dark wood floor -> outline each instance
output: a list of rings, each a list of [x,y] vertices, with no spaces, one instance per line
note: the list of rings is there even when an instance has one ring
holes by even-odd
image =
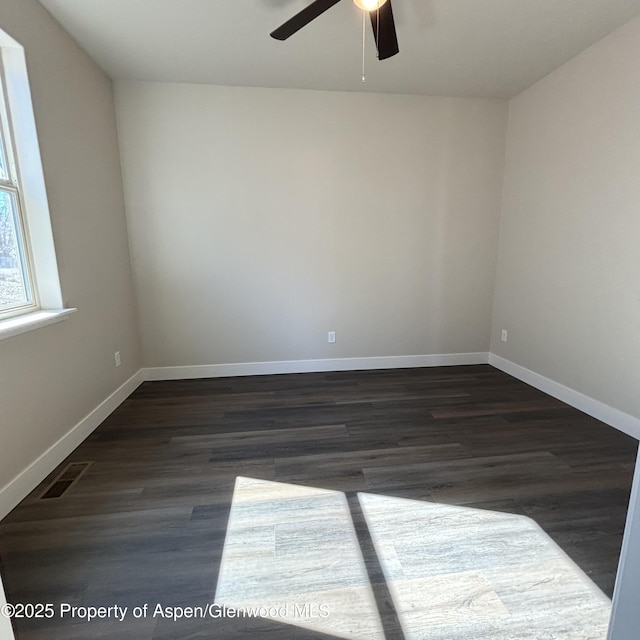
[[[636,441],[488,366],[269,376],[226,379],[144,383],[69,459],[94,462],[87,472],[60,500],[37,500],[46,482],[0,523],[0,558],[8,601],[136,607],[155,602],[187,606],[213,601],[235,477],[241,476],[341,490],[351,499],[359,491],[522,514],[533,518],[607,595],[612,593],[637,448]],[[171,639],[226,639],[254,638],[310,640],[328,636],[266,620],[186,621],[179,623],[150,619],[84,623],[56,618],[47,621],[14,621],[18,640]],[[376,594],[384,600],[384,580],[377,569],[364,523],[355,519],[370,575],[379,583]],[[401,636],[391,608],[380,602],[388,639]]]

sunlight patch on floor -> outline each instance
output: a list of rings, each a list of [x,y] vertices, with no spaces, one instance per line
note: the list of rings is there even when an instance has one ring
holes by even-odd
[[[357,495],[405,640],[606,640],[611,602],[581,570],[532,519],[521,515],[363,493]],[[385,640],[383,628],[345,494],[337,491],[238,477],[235,485],[215,599],[217,604],[241,608],[263,617],[350,640]]]
[[[239,477],[236,481],[215,597],[216,604],[252,609],[262,617],[351,640],[385,640],[382,627],[345,496],[340,492]]]
[[[455,638],[485,638],[493,640],[575,640],[602,640],[606,638],[611,606],[608,599],[537,524],[525,516],[362,493],[358,497],[404,632],[406,640],[449,640]]]

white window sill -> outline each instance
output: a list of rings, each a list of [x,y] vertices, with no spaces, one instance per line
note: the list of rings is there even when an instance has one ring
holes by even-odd
[[[50,310],[43,310],[25,314],[20,316],[16,316],[5,320],[0,320],[0,340],[8,338],[30,331],[65,320],[70,315],[76,311],[75,307],[70,309]]]

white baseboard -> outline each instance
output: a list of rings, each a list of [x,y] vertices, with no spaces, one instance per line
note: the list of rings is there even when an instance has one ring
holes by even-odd
[[[640,419],[612,407],[517,364],[494,354],[489,353],[489,364],[520,380],[613,427],[635,438],[640,440]]]
[[[0,520],[4,517],[20,502],[69,455],[144,381],[143,369],[139,371],[117,389],[40,456],[22,472],[0,490]]]
[[[115,391],[0,491],[0,519],[2,519],[71,453],[144,381],[170,380],[296,373],[382,369],[489,364],[631,436],[640,439],[640,419],[614,408],[492,353],[478,352],[470,353],[308,360],[149,368],[141,369]]]
[[[151,381],[243,376],[280,374],[380,369],[429,367],[480,364],[487,364],[489,356],[487,352],[472,353],[373,357],[260,362],[168,367],[156,367],[144,369],[145,380]]]
[[[0,520],[4,517],[18,504],[71,453],[144,381],[276,374],[283,373],[292,373],[442,366],[476,364],[487,364],[489,353],[463,353],[438,355],[381,357],[247,363],[175,367],[164,367],[141,369],[115,391],[41,455],[22,472],[0,490]]]

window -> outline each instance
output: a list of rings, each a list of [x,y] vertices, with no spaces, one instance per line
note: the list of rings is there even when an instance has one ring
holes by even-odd
[[[5,316],[13,312],[18,313],[36,308],[38,303],[34,285],[25,223],[21,203],[21,191],[11,137],[11,130],[4,83],[4,73],[0,83],[0,313]]]
[[[73,309],[63,309],[63,305],[46,191],[23,47],[0,29],[0,340],[65,318]]]

